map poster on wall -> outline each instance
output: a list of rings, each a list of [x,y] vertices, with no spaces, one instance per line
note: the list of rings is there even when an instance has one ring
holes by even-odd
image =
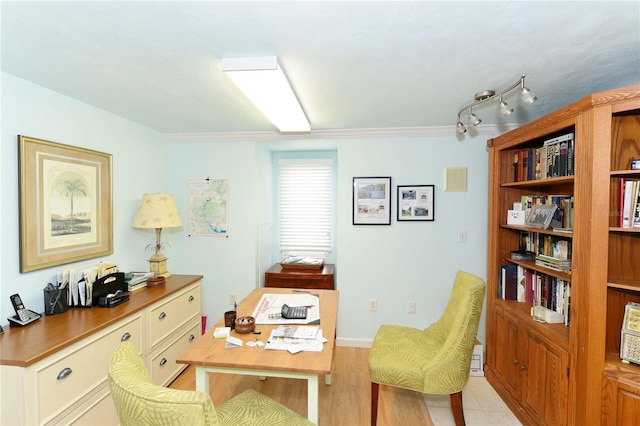
[[[229,216],[228,203],[229,199],[228,188],[228,179],[207,179],[195,179],[189,180],[189,221],[188,228],[189,236],[204,236],[229,237]]]

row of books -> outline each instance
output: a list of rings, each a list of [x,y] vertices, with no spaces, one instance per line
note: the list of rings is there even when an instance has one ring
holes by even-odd
[[[521,205],[521,209],[525,211],[525,220],[533,205],[538,204],[555,204],[557,208],[553,215],[551,222],[551,227],[555,229],[567,230],[571,230],[573,227],[574,203],[574,199],[573,195],[568,195],[522,195],[520,201]]]
[[[626,228],[640,228],[640,180],[628,179],[622,178],[620,181],[620,204],[619,227]]]
[[[520,233],[520,250],[533,252],[540,255],[549,256],[561,260],[571,260],[572,240],[550,235],[547,235],[532,231],[524,231]]]
[[[541,147],[521,150],[514,154],[513,169],[515,182],[543,179],[548,178],[574,175],[574,133],[568,133],[563,135],[546,140]]]
[[[503,299],[508,300],[513,300],[530,304],[543,306],[564,316],[565,320],[565,325],[569,325],[570,319],[571,289],[570,282],[535,271],[513,264],[504,264],[499,266],[500,268],[498,288],[498,296]]]

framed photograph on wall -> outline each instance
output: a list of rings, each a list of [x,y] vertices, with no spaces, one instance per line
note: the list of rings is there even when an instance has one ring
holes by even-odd
[[[391,195],[391,177],[353,177],[353,225],[390,225]]]
[[[434,185],[397,185],[397,221],[434,221]]]
[[[22,273],[87,259],[113,254],[112,207],[112,158],[110,154],[20,135],[18,139],[19,169],[20,269]]]

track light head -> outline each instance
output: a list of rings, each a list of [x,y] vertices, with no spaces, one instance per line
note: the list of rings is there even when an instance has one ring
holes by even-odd
[[[523,86],[522,85],[521,92],[522,100],[525,105],[529,105],[537,101],[537,97],[534,92],[527,88]]]
[[[459,134],[463,134],[467,132],[467,130],[463,123],[460,121],[458,121],[456,127],[456,132]]]
[[[502,95],[500,95],[500,100],[499,107],[500,111],[503,116],[508,116],[512,114],[514,110],[514,109],[509,106],[506,102],[502,101]]]
[[[469,109],[469,116],[468,116],[470,124],[472,124],[474,127],[480,124],[482,121],[477,115],[472,112],[471,113],[471,109]]]

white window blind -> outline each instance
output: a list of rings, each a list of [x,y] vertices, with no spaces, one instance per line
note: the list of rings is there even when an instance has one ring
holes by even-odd
[[[285,253],[296,253],[326,257],[332,249],[332,232],[333,214],[332,210],[333,166],[333,159],[279,159],[280,177],[280,249]]]

